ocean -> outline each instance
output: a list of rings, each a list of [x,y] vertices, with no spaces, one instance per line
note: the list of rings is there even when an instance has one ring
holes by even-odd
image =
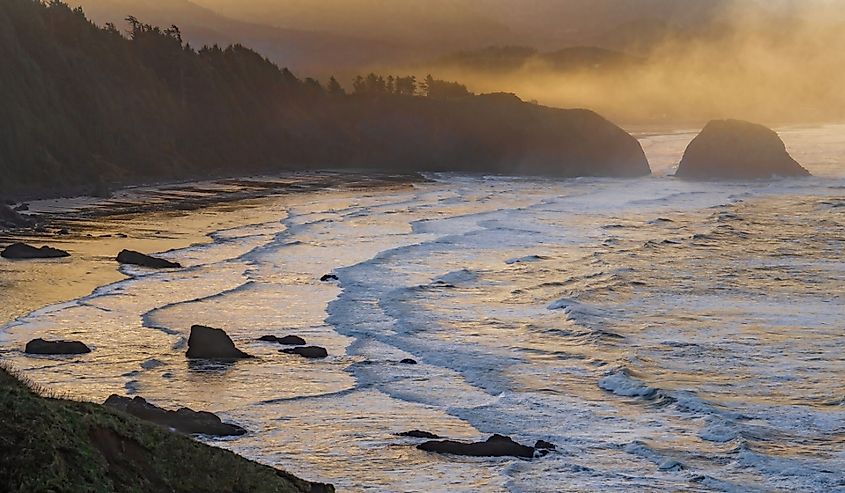
[[[101,402],[112,393],[142,396],[162,407],[212,411],[250,430],[244,437],[202,440],[309,479],[334,483],[340,491],[562,492],[567,491],[845,491],[845,129],[845,125],[780,128],[791,154],[816,176],[748,183],[682,181],[669,176],[694,132],[639,133],[655,174],[641,179],[560,179],[438,173],[408,188],[321,191],[268,198],[263,207],[278,214],[213,232],[210,243],[165,252],[187,268],[157,273],[124,266],[129,279],[100,287],[88,296],[35,311],[2,328],[3,357],[51,392]],[[529,445],[540,438],[558,445],[554,452],[537,460],[470,458],[435,455],[415,449],[420,440],[396,436],[414,428],[457,439],[478,440],[499,432]],[[240,348],[259,357],[230,364],[189,363],[184,356],[189,329],[194,323],[224,328]],[[35,336],[83,340],[95,351],[76,357],[26,357],[20,349]],[[295,334],[329,350],[326,360],[308,360],[277,352],[281,347],[255,340],[264,334]],[[321,283],[320,277],[331,272],[340,280]]]

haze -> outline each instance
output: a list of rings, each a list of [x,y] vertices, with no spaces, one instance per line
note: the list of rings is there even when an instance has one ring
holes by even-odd
[[[590,108],[626,123],[693,123],[719,117],[749,118],[769,123],[841,120],[845,113],[843,54],[845,50],[845,25],[841,0],[638,0],[431,0],[424,2],[400,2],[384,0],[193,0],[77,0],[97,22],[118,21],[130,13],[148,22],[179,25],[196,44],[242,42],[301,75],[325,78],[334,73],[346,86],[354,75],[367,72],[424,74],[462,82],[475,92],[505,91],[552,106]],[[477,50],[493,46],[515,46],[534,49],[537,54],[503,65],[499,59],[485,60],[483,70],[456,53],[478,57]],[[577,46],[600,47],[628,57],[627,63],[606,63],[608,59],[578,56],[574,62],[544,55]]]

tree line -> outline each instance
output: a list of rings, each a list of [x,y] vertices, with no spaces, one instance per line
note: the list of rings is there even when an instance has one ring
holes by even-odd
[[[127,32],[111,24],[100,27],[88,20],[81,8],[71,8],[60,0],[1,0],[0,9],[0,195],[79,193],[100,190],[111,184],[309,168],[365,167],[405,171],[424,169],[477,169],[522,152],[529,130],[517,117],[529,117],[518,98],[474,96],[462,84],[425,77],[368,74],[354,79],[348,92],[334,77],[323,83],[310,77],[302,79],[243,45],[194,47],[184,41],[178,26],[157,27],[129,16]]]

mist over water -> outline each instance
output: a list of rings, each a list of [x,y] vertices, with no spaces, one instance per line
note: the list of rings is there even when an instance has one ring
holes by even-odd
[[[55,391],[102,402],[112,392],[140,395],[163,407],[185,406],[217,412],[251,431],[244,437],[209,442],[313,480],[331,481],[344,491],[740,491],[837,491],[845,487],[845,390],[841,357],[845,234],[845,129],[841,126],[789,128],[780,132],[792,152],[817,178],[746,183],[693,183],[667,177],[693,133],[640,135],[656,174],[637,180],[596,179],[556,180],[440,174],[412,189],[309,193],[270,199],[266,207],[278,209],[278,220],[232,227],[213,233],[213,243],[166,253],[188,267],[175,272],[128,271],[134,278],[101,288],[87,298],[35,312],[3,329],[4,355],[29,377]],[[558,451],[535,461],[438,456],[415,450],[416,441],[394,435],[417,427],[451,438],[477,439],[498,432],[527,443],[542,438],[558,445]],[[195,365],[184,359],[185,341],[192,323],[223,327],[241,348],[260,358],[228,365]],[[26,357],[18,351],[28,339],[47,336],[83,340],[95,349],[89,356],[68,358]],[[254,341],[264,334],[298,334],[330,351],[326,361],[308,361],[277,353],[278,347]],[[318,282],[328,271],[339,275],[339,284]],[[408,356],[421,362],[413,367],[397,363]]]

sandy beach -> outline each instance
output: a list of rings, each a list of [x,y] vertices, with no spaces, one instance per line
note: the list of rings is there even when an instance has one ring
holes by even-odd
[[[348,173],[298,173],[238,179],[225,179],[127,188],[116,192],[110,198],[82,197],[29,201],[27,214],[40,218],[37,230],[0,231],[0,247],[19,241],[39,246],[48,245],[68,251],[72,256],[64,259],[16,260],[0,259],[0,322],[6,324],[37,309],[88,295],[96,288],[127,278],[115,260],[116,254],[123,249],[157,253],[210,242],[209,233],[249,223],[277,220],[281,212],[273,206],[279,196],[321,190],[361,190],[374,187],[401,187],[421,177],[414,175],[359,175]]]

